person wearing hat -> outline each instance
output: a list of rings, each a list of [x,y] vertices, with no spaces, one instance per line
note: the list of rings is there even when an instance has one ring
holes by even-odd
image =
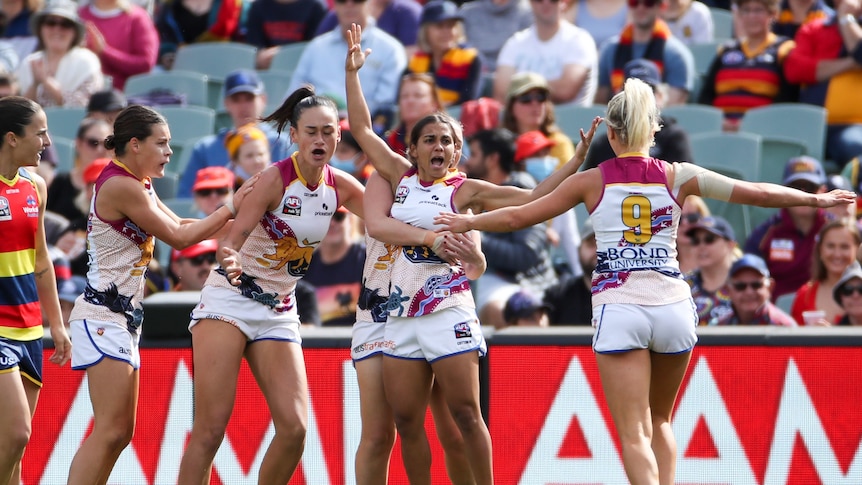
[[[569,104],[583,106],[591,106],[596,93],[598,57],[595,41],[587,31],[568,22],[562,15],[570,1],[565,0],[557,2],[530,2],[534,20],[533,25],[512,35],[504,44],[498,56],[493,89],[494,97],[503,103],[510,92],[514,74],[524,72],[536,72],[548,81],[549,100],[556,104]]]
[[[734,230],[727,220],[716,215],[702,218],[688,228],[683,236],[688,238],[693,248],[698,267],[684,276],[691,289],[692,297],[695,304],[700,325],[706,325],[712,320],[732,310],[726,285],[729,270],[733,262],[739,255]]]
[[[753,230],[746,241],[742,251],[755,254],[764,258],[776,284],[772,290],[773,301],[784,294],[794,293],[811,278],[811,265],[817,234],[828,221],[828,214],[825,209],[812,207],[792,207],[781,209]],[[819,161],[809,156],[800,156],[788,160],[783,175],[783,185],[814,194],[825,192],[826,175],[822,165]]]
[[[149,12],[134,3],[123,0],[91,0],[89,4],[80,7],[78,13],[86,28],[85,46],[99,57],[104,75],[111,77],[113,88],[123,92],[127,78],[135,75],[150,72],[156,64],[159,45],[158,33]]]
[[[687,132],[673,117],[660,116],[661,129],[656,133],[654,145],[648,150],[651,156],[671,162],[695,162]],[[659,67],[653,62],[646,59],[636,59],[626,63],[623,69],[623,75],[626,79],[635,78],[644,82],[652,88],[655,96],[657,106],[661,109],[666,105],[668,97],[668,85],[662,82]],[[602,136],[592,144],[585,163],[584,170],[596,167],[600,163],[616,156],[607,137]]]
[[[230,161],[230,168],[236,177],[234,189],[238,189],[247,179],[262,171],[272,163],[268,141],[265,133],[254,124],[248,124],[232,132],[226,137],[225,142]]]
[[[712,319],[709,325],[773,325],[794,327],[798,324],[793,318],[770,301],[770,296],[774,283],[766,264],[764,260],[755,254],[745,254],[730,267],[727,286],[732,310]]]
[[[539,130],[534,130],[522,134],[517,137],[516,143],[515,162],[519,164],[525,171],[531,175],[536,182],[540,182],[549,176],[556,168],[558,164],[558,160],[554,157],[550,155],[550,151],[555,144],[555,142],[547,137]]]
[[[832,220],[823,226],[815,238],[815,245],[812,256],[811,279],[796,291],[790,313],[793,318],[801,324],[806,321],[805,314],[811,311],[822,311],[822,325],[834,325],[844,313],[833,297],[833,290],[845,270],[857,260],[858,249],[862,241],[862,236],[855,224],[849,224],[843,220]]]
[[[195,205],[199,212],[198,217],[205,217],[211,214],[231,200],[236,186],[234,172],[225,167],[207,167],[198,171],[193,188]]]
[[[739,15],[736,24],[738,38],[731,43],[719,46],[718,52],[707,71],[697,103],[714,106],[722,110],[724,114],[723,131],[738,132],[742,118],[747,110],[775,103],[799,101],[799,87],[786,81],[783,71],[783,64],[789,53],[796,46],[792,38],[774,35],[771,30],[771,26],[778,16],[779,0],[733,0],[734,9]]]
[[[229,73],[225,79],[223,104],[231,118],[232,128],[222,128],[216,134],[207,136],[195,142],[188,162],[179,180],[177,192],[177,198],[192,198],[192,190],[198,171],[203,168],[215,166],[228,167],[231,161],[226,141],[229,135],[236,133],[242,128],[250,124],[265,134],[268,142],[271,161],[278,161],[287,157],[290,144],[288,137],[280,137],[274,128],[269,123],[260,123],[259,120],[263,117],[267,99],[263,82],[255,71],[241,69]]]
[[[200,291],[211,271],[215,266],[218,243],[213,239],[207,239],[181,250],[173,249],[171,255],[170,270],[169,274],[173,282],[172,291]]]
[[[30,17],[31,30],[38,38],[37,50],[22,60],[16,72],[22,94],[45,107],[55,106],[82,107],[86,106],[91,95],[102,88],[104,82],[100,60],[93,52],[80,46],[85,33],[85,28],[77,13],[77,4],[69,0],[54,0]]]
[[[128,101],[123,93],[115,89],[106,89],[108,90],[99,91],[92,94],[87,104],[87,112],[86,117],[91,118],[101,119],[112,125],[120,111],[128,106]]]
[[[833,298],[841,307],[844,312],[844,314],[836,325],[841,326],[862,326],[862,267],[858,261],[850,265],[844,272],[841,278],[835,286],[833,290]]]
[[[444,106],[459,105],[466,101],[478,98],[480,94],[482,75],[482,62],[477,49],[467,46],[463,20],[455,3],[449,0],[433,0],[424,5],[421,16],[418,37],[419,50],[412,55],[406,70],[413,73],[432,73],[437,85],[437,89]]]
[[[528,291],[522,290],[509,297],[505,304],[503,311],[503,317],[507,326],[530,326],[545,327],[549,326],[549,319],[548,314],[550,306]]]

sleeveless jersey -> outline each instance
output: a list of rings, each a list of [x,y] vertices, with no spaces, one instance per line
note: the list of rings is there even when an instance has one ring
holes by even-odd
[[[475,308],[469,282],[461,266],[451,266],[436,255],[428,246],[402,246],[392,267],[392,283],[388,303],[390,316],[405,317],[416,317],[426,315],[438,310],[458,306]],[[427,185],[420,181],[415,168],[405,173],[398,187],[391,212],[393,218],[429,230],[437,229],[432,220],[442,211],[458,212],[453,200],[455,192],[465,180],[465,175],[453,169],[445,176]]]
[[[676,234],[681,211],[680,205],[668,189],[664,161],[637,155],[618,157],[599,164],[604,187],[600,200],[590,215],[595,229],[598,261],[592,280],[592,304],[625,303],[644,305],[662,305],[676,302],[690,297],[691,293],[680,272],[676,249]]]
[[[34,273],[36,256],[35,251],[39,212],[39,198],[36,184],[29,172],[24,168],[19,168],[18,173],[10,180],[0,177],[0,259],[0,337],[22,341],[39,340],[43,335],[42,318]]]
[[[91,201],[87,226],[87,249],[88,259],[87,286],[84,293],[76,299],[70,320],[92,319],[117,323],[133,333],[138,333],[143,317],[141,302],[143,298],[146,272],[154,251],[154,237],[142,229],[127,217],[116,220],[105,220],[96,211],[96,202],[102,185],[112,177],[129,177],[137,179],[125,165],[115,159],[103,169],[96,182],[94,195]],[[151,199],[157,200],[150,178],[140,180]]]
[[[381,323],[386,322],[389,311],[388,303],[390,290],[391,268],[397,254],[401,250],[401,246],[386,244],[371,237],[366,233],[366,257],[362,277],[362,285],[356,313],[356,321],[373,322]]]
[[[314,251],[328,231],[329,221],[339,205],[333,173],[329,165],[325,165],[320,179],[311,184],[301,176],[295,154],[275,164],[281,176],[284,189],[282,200],[276,209],[265,213],[240,249],[240,259],[243,270],[238,288],[228,282],[223,269],[217,267],[209,276],[205,284],[233,290],[268,307],[277,312],[289,311],[295,307],[293,292],[297,281],[303,277],[307,271]]]

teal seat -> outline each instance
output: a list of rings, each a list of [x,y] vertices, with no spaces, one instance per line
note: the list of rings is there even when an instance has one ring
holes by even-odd
[[[61,107],[49,107],[44,109],[48,122],[49,134],[51,135],[73,140],[77,137],[77,133],[80,123],[86,117],[86,109],[82,107],[67,108]]]
[[[706,74],[710,66],[717,54],[718,48],[722,43],[718,41],[713,41],[715,42],[688,45],[694,58],[696,73],[702,76]]]
[[[753,182],[759,180],[760,174],[761,146],[762,140],[760,136],[747,133],[719,133],[703,133],[691,136],[690,141],[694,162],[698,165],[720,173]]]
[[[238,69],[255,70],[256,48],[250,45],[234,42],[208,42],[206,43],[196,43],[184,46],[178,49],[173,67],[174,70],[192,71],[205,74],[210,78],[221,81],[231,72]]]
[[[298,42],[280,46],[273,58],[270,66],[270,70],[277,70],[289,72],[293,72],[295,70],[301,56],[308,43],[309,42]]]
[[[734,27],[733,16],[731,12],[725,9],[717,8],[710,8],[710,14],[711,12],[714,28],[714,39],[730,39],[734,38]]]
[[[163,177],[152,179],[153,188],[154,188],[160,200],[165,200],[172,199],[176,197],[179,175],[171,172],[166,172]]]
[[[279,107],[287,96],[287,91],[290,85],[291,76],[291,72],[271,69],[269,70],[257,71],[263,83],[267,97],[267,102],[265,114],[271,113]]]
[[[733,229],[736,237],[736,241],[742,246],[753,228],[750,210],[750,206],[713,199],[704,199],[712,215],[720,216],[726,219]],[[726,175],[738,179],[743,178],[743,174],[730,169],[721,172]]]
[[[194,146],[197,142],[205,137],[189,138],[181,143],[176,143],[172,142],[171,146],[174,153],[171,157],[170,163],[166,166],[166,172],[170,172],[181,176],[189,162]]]
[[[453,118],[460,121],[462,106],[460,105],[454,105],[447,108],[446,107],[446,112]]]
[[[74,164],[75,156],[75,140],[57,136],[51,138],[52,145],[57,156],[55,169],[56,173],[66,173],[70,172]]]
[[[701,133],[717,133],[722,131],[723,113],[720,109],[711,106],[688,104],[668,107],[662,110],[662,115],[674,118],[678,123],[686,132],[690,136]]]
[[[795,300],[796,293],[788,293],[777,298],[775,304],[782,310],[789,315],[791,312],[792,306]]]
[[[778,184],[782,183],[784,169],[788,160],[806,154],[807,150],[804,142],[784,136],[767,135],[762,137],[762,151],[760,168],[761,172],[759,180]]]
[[[748,110],[742,119],[739,131],[772,137],[784,137],[801,141],[805,144],[807,154],[823,162],[825,145],[826,129],[826,110],[822,107],[799,103],[778,103]]]
[[[170,128],[173,145],[183,145],[187,140],[204,136],[214,133],[215,119],[215,111],[209,108],[197,106],[187,106],[183,107],[175,106],[162,106],[156,108],[166,119]]]
[[[128,97],[147,94],[155,90],[161,89],[168,90],[174,93],[184,95],[188,105],[208,106],[209,99],[207,74],[188,71],[173,70],[165,72],[141,74],[130,77],[127,81],[125,87],[125,93]]]
[[[198,210],[196,206],[193,198],[173,198],[171,199],[163,200],[163,203],[177,215],[182,218],[196,218],[198,214]]]
[[[593,120],[596,116],[605,117],[606,105],[595,105],[588,107],[568,105],[555,107],[555,113],[556,123],[560,128],[572,141],[575,145],[580,140],[579,131],[581,128],[586,132],[590,127]],[[605,133],[607,129],[604,122],[597,129],[597,134]]]

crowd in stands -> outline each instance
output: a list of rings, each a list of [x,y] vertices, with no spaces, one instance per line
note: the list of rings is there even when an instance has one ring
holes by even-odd
[[[72,154],[48,148],[39,171],[48,181],[49,241],[54,250],[61,301],[81,292],[88,261],[83,246],[93,182],[112,153],[103,145],[118,112],[130,103],[185,103],[188,95],[167,84],[153,93],[123,93],[129,79],[184,71],[177,54],[192,44],[233,42],[254,46],[253,60],[221,77],[210,75],[207,106],[220,120],[204,138],[175,141],[184,155],[171,160],[173,185],[156,185],[170,192],[162,197],[189,217],[204,217],[228,202],[243,181],[290,154],[291,139],[259,120],[288,93],[307,83],[344,109],[346,33],[351,24],[361,25],[363,46],[372,52],[359,74],[376,130],[396,152],[405,153],[411,127],[426,114],[445,110],[464,122],[462,169],[469,177],[530,189],[572,157],[579,129],[589,126],[574,114],[600,108],[633,76],[652,86],[659,108],[712,107],[721,116],[714,133],[746,133],[745,113],[780,103],[824,108],[823,123],[803,129],[823,133],[823,145],[780,161],[781,183],[815,194],[836,187],[862,191],[859,157],[862,153],[862,8],[858,0],[471,0],[160,0],[4,0],[0,6],[0,96],[23,95],[52,110],[82,110],[78,126],[56,126],[48,110],[49,130],[68,133]],[[699,312],[700,324],[862,325],[862,278],[858,206],[842,213],[802,207],[759,214],[743,225],[722,209],[691,197],[685,205],[677,237],[678,256]],[[571,212],[522,231],[481,235],[489,270],[473,284],[482,322],[500,328],[512,325],[590,325],[590,277],[595,264],[595,240],[586,212]],[[339,210],[314,257],[299,298],[309,325],[350,325],[356,309],[365,254],[363,220]],[[150,268],[148,291],[198,291],[214,261],[215,242],[209,241],[158,257]],[[649,155],[669,161],[698,163],[693,146],[699,131],[667,114]],[[373,169],[343,119],[341,141],[331,164],[365,182]],[[603,134],[594,140],[583,169],[593,168],[615,155]],[[278,64],[278,57],[299,46],[291,65]],[[267,81],[276,73],[285,81],[276,88]]]

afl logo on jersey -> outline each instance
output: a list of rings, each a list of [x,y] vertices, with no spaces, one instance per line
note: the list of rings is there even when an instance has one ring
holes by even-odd
[[[11,210],[10,208],[8,199],[6,197],[0,196],[0,221],[11,220],[12,218]]]
[[[409,194],[409,188],[403,185],[399,185],[398,189],[397,189],[395,198],[394,203],[404,203],[406,199]]]
[[[293,196],[289,196],[285,201],[282,209],[282,213],[287,215],[294,216],[301,216],[301,209],[302,201],[299,197]]]

